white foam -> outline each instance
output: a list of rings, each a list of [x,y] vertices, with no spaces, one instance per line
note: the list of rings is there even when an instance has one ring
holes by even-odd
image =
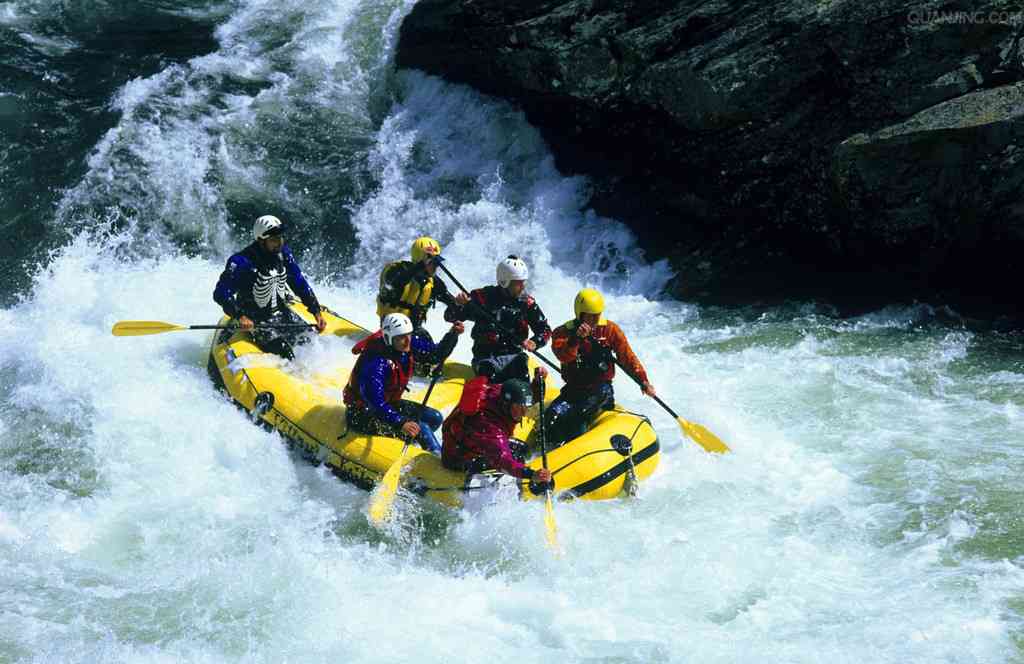
[[[16,25],[20,19],[20,15],[17,10],[17,4],[14,2],[5,2],[0,4],[0,23],[7,25]]]

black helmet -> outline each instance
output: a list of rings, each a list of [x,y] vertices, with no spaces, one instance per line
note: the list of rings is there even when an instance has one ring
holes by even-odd
[[[511,379],[504,382],[501,389],[501,398],[505,401],[511,404],[516,404],[528,407],[533,405],[533,395],[530,385],[525,381],[518,379]]]

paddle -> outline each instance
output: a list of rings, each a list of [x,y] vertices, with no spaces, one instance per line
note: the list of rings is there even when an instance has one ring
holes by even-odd
[[[405,456],[412,440],[407,438],[399,456],[386,471],[373,493],[368,511],[371,523],[378,526],[385,521],[389,515],[396,496]],[[420,406],[422,412],[426,407],[435,385],[443,371],[443,361],[433,370],[431,381],[425,396]]]
[[[235,329],[236,325],[191,325],[187,326],[157,321],[120,321],[115,324],[111,331],[114,336],[138,336],[158,334],[169,332],[187,330],[202,330]],[[317,327],[312,324],[270,324],[257,326],[252,329],[284,329]]]
[[[557,554],[561,552],[557,537],[557,528],[553,509],[552,490],[553,478],[545,490],[546,500],[545,525],[546,529],[547,543],[550,549]],[[539,432],[542,457],[542,466],[546,471],[548,467],[546,448],[546,436],[544,422],[544,412],[545,380],[539,379]]]
[[[722,453],[730,451],[729,447],[714,434],[700,424],[688,421],[681,417],[659,397],[655,395],[653,399],[675,418],[683,433],[696,442],[709,452]],[[447,268],[438,260],[437,265],[455,284],[464,293],[469,294],[465,288]],[[538,358],[546,363],[561,375],[561,368],[536,351],[530,351]],[[642,383],[634,375],[613,356],[611,356],[616,365],[622,369],[636,383],[642,387]],[[480,307],[476,308],[486,315],[492,324],[498,327],[497,321]],[[499,331],[508,339],[508,333],[499,327]]]
[[[486,317],[491,324],[496,328],[497,333],[506,339],[515,342],[508,332],[501,327],[499,322],[484,309],[474,303],[475,308]],[[468,296],[469,292],[446,267],[441,261],[436,261],[437,266],[447,275],[460,290]],[[536,350],[530,350],[531,353],[556,371],[561,374],[560,367],[556,364],[541,354]]]
[[[730,452],[730,448],[720,439],[702,425],[688,421],[681,417],[657,395],[650,395],[654,400],[676,419],[683,433],[703,447],[707,452],[720,453]],[[609,355],[616,365],[642,389],[643,383],[609,351]]]

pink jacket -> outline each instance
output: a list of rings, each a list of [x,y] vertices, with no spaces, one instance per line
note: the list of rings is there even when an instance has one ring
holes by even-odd
[[[445,466],[454,469],[464,469],[473,459],[484,458],[489,467],[519,478],[530,479],[535,472],[512,456],[509,441],[517,424],[508,413],[500,398],[501,384],[493,384],[486,387],[483,403],[478,414],[466,415],[457,410],[446,420],[443,430],[443,444],[442,459]]]

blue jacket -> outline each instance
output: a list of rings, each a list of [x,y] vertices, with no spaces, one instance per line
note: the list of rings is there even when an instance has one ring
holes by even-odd
[[[279,254],[269,254],[254,242],[229,258],[213,293],[213,300],[220,305],[226,315],[234,318],[243,315],[258,319],[267,317],[277,308],[283,308],[286,304],[277,297],[272,297],[264,291],[267,285],[275,290],[284,281],[312,313],[320,312],[320,306],[312,289],[303,275],[289,247],[285,244]]]
[[[437,345],[425,337],[412,336],[410,352],[400,353],[384,346],[382,338],[366,347],[365,354],[361,354],[353,373],[358,389],[358,395],[352,393],[351,382],[346,388],[344,395],[346,406],[369,409],[376,418],[392,425],[399,426],[407,419],[394,408],[404,392],[414,364],[413,353],[430,355],[433,362],[442,362],[453,350],[458,338],[453,332],[448,332]]]

